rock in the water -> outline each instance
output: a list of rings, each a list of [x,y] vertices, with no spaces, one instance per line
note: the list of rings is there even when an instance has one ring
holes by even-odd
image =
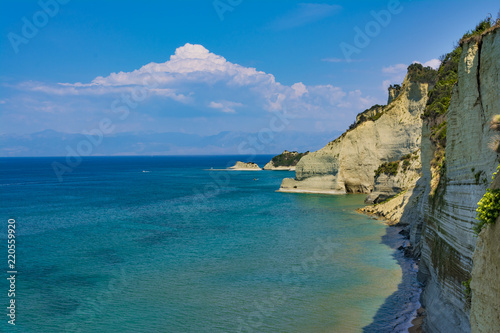
[[[251,162],[245,163],[246,162],[237,161],[235,165],[231,167],[230,167],[227,169],[234,170],[249,170],[254,171],[263,170],[255,163]]]
[[[298,153],[297,151],[290,152],[286,150],[283,153],[274,157],[264,166],[263,170],[286,171],[295,171],[295,167],[302,157],[308,154],[309,152],[302,153]]]

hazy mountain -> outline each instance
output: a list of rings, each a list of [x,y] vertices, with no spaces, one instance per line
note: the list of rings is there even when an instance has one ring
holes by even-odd
[[[51,129],[26,135],[6,134],[0,135],[0,156],[5,157],[28,156],[64,156],[71,152],[78,152],[82,155],[189,155],[230,154],[268,154],[281,153],[284,149],[302,151],[319,149],[327,143],[338,136],[341,132],[324,133],[308,133],[290,132],[273,133],[274,138],[265,134],[226,131],[215,135],[205,136],[173,132],[161,133],[144,132],[136,133],[119,133],[102,137],[56,132]]]

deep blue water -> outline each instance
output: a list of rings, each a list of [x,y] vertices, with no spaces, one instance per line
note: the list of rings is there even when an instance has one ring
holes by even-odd
[[[206,157],[88,157],[58,180],[51,166],[54,161],[65,162],[63,158],[0,158],[0,244],[2,263],[0,291],[2,308],[0,329],[5,332],[358,332],[371,323],[375,314],[393,316],[395,308],[380,308],[401,282],[401,271],[392,249],[381,241],[387,230],[381,222],[353,212],[362,205],[364,197],[357,195],[335,196],[276,193],[283,177],[293,177],[293,171],[212,171],[240,158],[236,156]],[[10,217],[16,220],[16,327],[7,324],[7,221]],[[262,167],[272,156],[257,156],[254,160]],[[376,329],[389,332],[388,325]]]

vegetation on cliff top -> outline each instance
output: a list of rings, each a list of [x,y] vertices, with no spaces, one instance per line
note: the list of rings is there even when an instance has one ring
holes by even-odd
[[[389,91],[394,90],[396,90],[398,93],[401,89],[401,85],[397,84],[392,85],[392,83],[388,88]]]
[[[417,63],[412,63],[408,68],[408,79],[413,82],[422,83],[427,83],[432,85],[436,82],[437,76],[437,71],[430,67],[425,67],[421,64]]]
[[[430,196],[434,197],[440,184],[444,180],[446,171],[446,162],[445,153],[447,129],[447,120],[446,116],[450,103],[453,88],[458,79],[458,66],[462,51],[461,47],[457,46],[453,51],[440,57],[441,64],[437,72],[437,77],[435,85],[429,92],[429,98],[427,102],[426,108],[422,117],[424,121],[431,125],[431,130],[430,139],[435,147],[434,156],[431,162],[431,173],[432,175]],[[441,194],[444,194],[445,186],[441,186]]]
[[[437,77],[437,71],[430,67],[425,67],[418,63],[413,63],[408,67],[407,72],[407,77],[409,81],[419,83],[426,83],[431,85],[435,84]],[[350,125],[349,130],[356,128],[360,124],[366,121],[376,121],[385,113],[391,109],[391,107],[384,109],[384,106],[377,104],[366,110],[358,114],[357,119],[354,123]],[[396,90],[398,96],[402,88],[400,84],[395,84],[388,87],[388,91]],[[369,114],[373,114],[369,116]]]
[[[308,151],[304,153],[299,153],[295,151],[293,152],[289,152],[285,150],[283,153],[272,158],[272,161],[275,167],[282,166],[290,167],[292,166],[296,166],[298,162],[299,162],[301,158],[309,153],[309,151]]]
[[[496,20],[493,20],[491,16],[483,20],[476,26],[474,30],[469,31],[463,35],[459,42],[460,45],[471,42],[479,43],[484,35],[500,27],[500,12],[499,12]]]
[[[438,70],[437,81],[435,85],[429,92],[429,97],[426,108],[422,117],[426,122],[432,126],[430,138],[435,146],[434,156],[431,162],[431,171],[432,175],[430,196],[435,198],[435,193],[440,192],[440,197],[444,196],[445,188],[446,160],[445,153],[447,129],[447,114],[450,104],[453,87],[457,84],[458,78],[458,67],[462,52],[462,45],[467,42],[480,42],[482,37],[487,33],[500,27],[500,17],[495,22],[490,17],[480,22],[475,29],[464,34],[458,45],[453,51],[441,57],[441,64]]]
[[[462,47],[456,47],[453,51],[441,57],[440,56],[441,64],[437,73],[437,81],[434,87],[429,92],[429,99],[427,103],[426,109],[424,112],[423,118],[434,118],[447,112],[450,103],[452,90],[458,79],[458,66],[462,51]]]
[[[350,125],[349,130],[351,130],[355,128],[360,124],[366,121],[370,120],[374,121],[379,118],[383,114],[384,110],[383,111],[384,105],[382,105],[376,104],[371,107],[358,114],[355,121]],[[370,114],[375,112],[375,115],[369,116],[367,115]]]

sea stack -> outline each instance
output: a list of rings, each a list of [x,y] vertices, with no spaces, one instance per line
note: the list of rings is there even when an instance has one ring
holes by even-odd
[[[231,170],[252,171],[258,171],[263,170],[255,163],[251,162],[245,163],[246,162],[237,161],[235,165],[231,167],[227,168]]]

